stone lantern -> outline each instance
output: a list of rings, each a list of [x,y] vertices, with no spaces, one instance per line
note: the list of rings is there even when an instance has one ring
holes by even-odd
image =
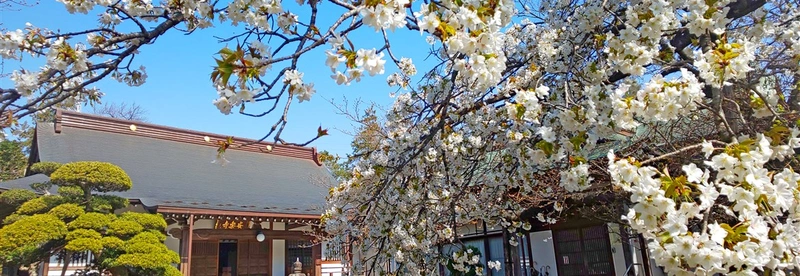
[[[299,260],[299,258],[297,258],[296,262],[293,263],[293,272],[288,276],[306,276],[306,274],[304,273],[302,273],[302,264]]]

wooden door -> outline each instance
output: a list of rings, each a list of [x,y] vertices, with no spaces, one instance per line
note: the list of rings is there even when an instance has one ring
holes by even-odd
[[[240,240],[238,246],[238,262],[237,273],[241,276],[265,276],[271,273],[271,265],[270,267],[271,260],[269,257],[269,249],[268,242],[258,242],[254,240]]]
[[[192,243],[191,262],[191,276],[218,276],[218,259],[219,243],[216,241],[195,241]]]
[[[614,275],[614,271],[612,255],[608,230],[605,224],[597,225],[579,228],[554,230],[553,232],[555,251],[557,261],[558,275],[571,276],[609,276]]]
[[[293,265],[298,259],[302,264],[302,273],[309,275],[315,275],[315,260],[310,242],[303,240],[286,240],[286,249],[285,253],[286,259],[285,270],[287,274],[292,273]]]

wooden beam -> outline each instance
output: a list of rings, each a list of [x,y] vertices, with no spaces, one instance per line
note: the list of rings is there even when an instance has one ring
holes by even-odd
[[[233,217],[237,216],[242,217],[253,217],[299,219],[316,220],[320,220],[320,215],[296,214],[283,213],[265,212],[237,211],[231,211],[210,209],[198,208],[168,207],[170,206],[160,206],[156,208],[158,213],[192,214],[203,215],[210,215],[229,216]]]
[[[311,226],[307,224],[295,223],[287,223],[285,227],[285,228],[287,231],[290,230],[307,226]],[[312,227],[313,229],[313,226]]]
[[[257,231],[261,231],[268,239],[309,240],[312,240],[316,237],[312,236],[306,235],[301,231],[264,230],[248,229],[236,230],[214,229],[198,229],[193,231],[193,237],[206,240],[232,239],[243,240],[255,240]]]

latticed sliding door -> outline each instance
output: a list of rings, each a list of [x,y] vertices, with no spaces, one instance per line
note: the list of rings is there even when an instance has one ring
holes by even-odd
[[[613,262],[608,231],[606,225],[597,225],[581,228],[557,230],[553,232],[556,251],[556,258],[558,266],[558,274],[566,276],[582,276],[587,275],[596,276],[613,275]]]
[[[308,275],[314,275],[314,269],[315,265],[314,258],[312,255],[312,250],[311,243],[306,241],[294,240],[286,240],[286,268],[287,274],[292,272],[292,267],[294,262],[298,260],[302,263],[302,272]]]
[[[270,272],[270,262],[268,253],[269,248],[267,242],[247,241],[240,241],[238,245],[238,266],[237,273],[241,276],[267,276]]]
[[[194,241],[192,244],[191,267],[191,276],[218,276],[218,271],[217,267],[218,263],[218,259],[219,243],[216,241]]]

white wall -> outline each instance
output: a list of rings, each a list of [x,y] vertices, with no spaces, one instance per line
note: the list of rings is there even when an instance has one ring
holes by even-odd
[[[549,266],[549,275],[553,276],[557,275],[557,266],[553,241],[552,231],[548,230],[546,231],[542,231],[530,233],[531,249],[533,257],[533,261],[535,262],[534,267],[538,271],[543,267]],[[544,271],[540,271],[540,273],[544,273]]]
[[[180,240],[181,236],[179,235],[175,237],[172,237],[172,236],[168,234],[166,240],[165,239],[165,244],[167,247],[169,249],[180,255]],[[175,223],[170,225],[166,228],[167,233],[174,229],[181,229],[181,226],[179,224]]]
[[[344,266],[341,264],[328,264],[324,263],[322,264],[321,265],[321,272],[322,276],[342,276],[342,274]]]
[[[216,220],[212,219],[200,219],[196,221],[195,221],[193,225],[193,230],[200,229],[214,229],[214,227]]]
[[[620,234],[620,229],[618,224],[612,223],[607,224],[610,241],[613,262],[615,274],[619,276],[624,275],[627,268],[625,261],[624,248],[622,247],[628,245],[622,241],[622,237]],[[637,263],[635,259],[633,263]]]
[[[285,240],[272,240],[272,249],[273,255],[272,262],[273,266],[272,271],[272,275],[279,276],[288,275],[285,270],[286,258],[285,254],[286,250],[285,245]]]

